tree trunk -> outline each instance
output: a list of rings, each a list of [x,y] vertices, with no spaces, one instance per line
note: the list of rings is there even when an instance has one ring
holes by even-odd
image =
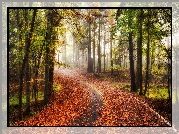
[[[146,57],[147,56],[146,62],[147,60],[146,67],[146,75],[145,84],[144,97],[147,91],[147,86],[149,82],[149,66],[150,62],[149,64],[150,57],[149,56],[150,48],[149,44],[150,46],[150,34],[149,36],[150,32],[149,34],[150,30],[149,32],[150,28],[150,23],[149,18],[150,12],[149,14],[150,10],[149,12],[150,9],[148,9],[148,37],[147,50],[147,51],[146,55],[147,53]]]
[[[77,61],[78,56],[77,52],[78,46],[78,44],[75,44],[75,65],[77,68],[78,64],[78,59]]]
[[[79,68],[80,65],[79,58],[80,55],[78,54],[80,53],[79,50],[79,46],[78,43],[76,49],[77,47],[77,67]]]
[[[89,32],[88,30],[89,34],[89,38],[88,49],[88,70],[87,68],[88,73],[92,73],[93,71],[93,67],[91,63],[92,63],[91,54],[91,24],[89,21]]]
[[[132,32],[129,32],[129,55],[130,65],[130,69],[131,83],[131,90],[132,92],[136,92],[135,76],[134,67],[133,53],[133,49],[132,36]],[[128,25],[129,29],[131,29],[131,14],[129,14],[129,18]]]
[[[172,73],[171,71],[172,69],[171,63],[172,57],[171,59],[172,55],[171,52],[168,48],[167,57],[168,55],[167,59],[168,57],[168,82],[167,80],[168,84],[168,88],[169,100],[172,98],[170,90],[171,90],[171,82],[172,84],[171,79],[172,75],[171,77]],[[168,39],[168,46],[169,44],[169,37]]]
[[[17,28],[19,32],[18,31],[17,35],[16,39],[17,37],[17,42],[15,43],[20,43],[21,45],[22,41],[22,33],[21,35],[22,23],[20,21],[20,17],[19,13],[20,13],[19,9],[17,9],[17,13],[16,17],[17,21],[17,27],[19,28]],[[18,70],[18,75],[20,76],[21,71],[21,62],[18,62],[18,67],[19,65]],[[21,54],[22,52],[22,46],[20,45],[18,45],[18,50],[19,52],[17,53]],[[20,77],[19,78],[18,82],[20,82]]]
[[[37,61],[38,59],[37,64],[37,66],[35,62],[35,73],[33,87],[34,92],[35,104],[36,108],[37,108],[38,94],[37,82],[38,76],[38,72],[40,65],[40,61],[42,54],[44,44],[45,45],[44,43],[41,47],[40,52],[38,56],[38,57]]]
[[[49,93],[48,98],[50,98],[52,94],[53,90],[53,78],[54,72],[53,74],[54,68],[54,62],[53,61],[55,53],[55,49],[53,48],[54,49],[50,51],[52,52],[50,52],[52,56],[50,57],[49,66],[50,64],[49,71]]]
[[[155,43],[154,41],[154,46],[150,48],[152,49],[150,50],[151,52],[150,60],[151,62],[150,61],[151,71],[150,69],[151,73],[153,69],[153,64],[155,60],[154,58],[154,54],[155,48],[154,49],[155,44]]]
[[[98,48],[98,68],[97,66],[98,70],[97,68],[99,74],[100,72],[101,74],[101,54],[100,41],[100,35],[101,37],[100,32],[100,26],[101,28],[100,21],[100,16],[99,19],[99,30],[98,41],[99,39]]]
[[[142,95],[142,24],[143,18],[142,20],[143,16],[143,9],[141,9],[141,11],[138,17],[139,22],[138,20],[140,26],[139,29],[139,35],[137,45],[137,71],[136,75],[137,73],[136,84],[136,90],[140,89],[140,90],[139,94]]]
[[[75,65],[75,37],[73,35],[73,65]]]
[[[29,115],[30,111],[30,78],[31,80],[30,75],[30,74],[29,70],[30,72],[29,67],[30,69],[29,64],[29,59],[26,63],[26,114]],[[28,9],[26,9],[24,14],[25,20],[25,27],[27,30],[28,26],[28,15],[27,17],[28,13]],[[25,39],[25,43],[27,46],[28,40],[28,35],[26,32]]]
[[[113,63],[112,50],[112,36],[110,35],[111,36],[110,39],[110,55],[111,67],[111,74],[112,76],[114,72],[113,71]]]
[[[95,30],[94,28],[94,33],[93,46],[93,71],[95,74]]]
[[[66,43],[64,47],[65,47],[64,50],[65,48],[65,56],[64,54],[65,63],[66,63]]]
[[[168,68],[167,72],[168,72],[167,82],[168,86],[168,90],[169,100],[171,99],[171,95],[170,90],[171,89],[170,86],[171,80],[170,82],[171,78],[170,80],[171,74],[171,66],[169,56],[168,58]]]
[[[50,30],[48,38],[49,42],[49,59],[48,64],[49,62],[48,74],[49,72],[48,77],[49,75],[48,83],[49,83],[48,87],[49,87],[47,95],[48,96],[48,100],[49,100],[54,97],[51,95],[54,95],[53,86],[54,78],[53,80],[54,72],[54,68],[55,62],[54,64],[55,54],[55,48],[51,45],[55,44],[55,41],[57,37],[57,32],[53,31],[53,30],[57,25],[58,27],[58,24],[52,23],[49,27],[49,32]],[[54,17],[47,16],[50,17],[50,22],[53,22],[56,18],[55,19],[56,15],[55,17],[53,12],[52,15]]]
[[[22,120],[22,95],[23,83],[24,71],[27,60],[28,62],[29,52],[30,50],[29,49],[31,44],[32,34],[33,36],[34,26],[35,20],[37,9],[34,9],[33,15],[32,18],[31,26],[29,34],[28,38],[29,37],[26,45],[24,58],[23,59],[20,73],[19,80],[20,78],[20,82],[19,86],[20,84],[19,90],[19,94],[18,92],[19,98],[19,111],[18,109],[19,115],[19,120]]]
[[[134,67],[133,52],[133,48],[132,37],[132,33],[129,33],[129,55],[130,65],[130,69],[131,83],[131,90],[132,92],[136,92],[135,76]]]
[[[49,46],[47,46],[48,44],[47,42],[46,48],[45,61],[45,81],[44,96],[44,104],[46,105],[48,101],[48,96],[49,82],[49,52],[50,54]],[[47,40],[48,38],[47,35],[48,36],[46,32],[46,34]]]
[[[49,90],[50,92],[49,87],[50,89],[49,81],[49,77],[50,61],[50,55],[49,57],[50,53],[50,46],[51,38],[52,28],[52,24],[50,23],[51,21],[50,12],[47,16],[47,28],[48,32],[46,33],[46,37],[45,37],[47,44],[46,42],[46,47],[45,51],[46,49],[45,58],[45,81],[44,96],[44,104],[46,105],[48,103],[49,95]]]
[[[26,65],[26,70],[27,68],[26,73],[26,114],[29,115],[30,111],[30,78],[31,80],[30,76],[29,72],[30,74],[29,69],[29,62],[27,62]]]
[[[85,53],[83,48],[82,50],[82,67],[84,67],[85,63]]]
[[[37,103],[37,88],[36,75],[36,65],[37,67],[36,63],[37,65],[37,60],[35,56],[34,60],[35,58],[34,63],[35,65],[33,71],[34,69],[33,73],[34,71],[35,75],[33,78],[34,82],[33,83],[33,89],[35,101],[35,106]]]
[[[105,66],[106,68],[105,64],[107,64],[105,62],[105,56],[106,58],[105,48],[106,43],[105,39],[106,41],[105,36],[106,32],[105,29],[105,25],[104,28],[104,53],[103,51],[104,55],[104,74],[105,72]]]

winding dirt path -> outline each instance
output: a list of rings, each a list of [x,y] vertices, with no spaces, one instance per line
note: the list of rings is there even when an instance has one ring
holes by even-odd
[[[86,75],[82,70],[76,69],[61,69],[55,68],[54,81],[62,85],[63,89],[55,92],[54,96],[51,101],[43,110],[39,112],[36,116],[24,121],[16,122],[13,126],[171,126],[171,124],[161,116],[157,113],[147,104],[143,98],[133,93],[128,92],[121,89],[115,88],[111,85],[111,81],[100,80],[89,76],[90,74]]]
[[[88,126],[96,125],[97,126],[171,126],[171,124],[151,108],[143,99],[136,95],[132,93],[121,90],[115,88],[110,86],[111,84],[110,82],[106,81],[101,81],[90,77],[86,77],[84,74],[80,74],[80,70],[60,69],[58,71],[63,74],[76,81],[80,84],[86,87],[86,89],[90,91],[90,96],[91,102],[88,106],[90,110],[91,109],[89,113],[85,113],[71,124],[74,125],[80,124],[80,126],[84,124]]]
[[[103,101],[102,94],[94,84],[89,83],[89,81],[84,77],[76,72],[77,71],[66,69],[62,69],[64,70],[57,70],[61,73],[72,79],[75,79],[79,84],[84,86],[85,87],[84,90],[89,90],[90,92],[90,100],[91,100],[89,104],[87,105],[89,110],[88,112],[84,111],[84,113],[74,121],[70,124],[73,126],[83,126],[81,125],[89,126],[93,126],[93,122],[94,122],[98,119],[99,115],[98,111],[101,109],[104,104],[103,105]]]

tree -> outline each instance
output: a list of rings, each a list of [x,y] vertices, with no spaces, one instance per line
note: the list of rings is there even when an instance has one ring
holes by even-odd
[[[133,48],[134,50],[133,42],[134,26],[133,21],[134,23],[133,19],[135,15],[133,14],[135,14],[135,10],[128,9],[124,10],[122,9],[118,9],[116,14],[116,18],[118,22],[117,29],[121,29],[122,31],[121,33],[125,36],[129,37],[128,38],[129,46],[128,50],[129,48],[129,53],[130,69],[130,76],[131,86],[131,90],[132,92],[136,92],[137,91],[136,87],[135,78],[134,65],[134,61],[133,57],[134,59]],[[128,28],[124,27],[125,22],[126,23],[128,24]],[[122,17],[120,16],[123,15]]]
[[[19,89],[19,120],[23,119],[22,118],[22,96],[23,82],[24,72],[27,59],[28,61],[29,54],[29,50],[31,43],[31,39],[33,34],[34,28],[35,19],[36,15],[37,9],[34,9],[33,15],[32,18],[30,30],[26,46],[25,53],[22,64],[20,73],[19,77],[20,81],[19,86],[20,84]]]
[[[53,78],[54,62],[55,48],[52,44],[56,38],[56,32],[54,30],[59,24],[62,18],[60,12],[58,12],[58,10],[54,9],[56,10],[47,10],[46,14],[47,18],[47,27],[46,38],[45,38],[47,42],[46,44],[45,65],[45,81],[44,98],[44,102],[46,105],[48,101],[52,94],[53,88]]]
[[[104,43],[103,41],[104,45],[103,48],[104,46],[103,50],[104,49],[103,53],[104,57],[104,74],[105,72],[106,63],[105,60],[106,54],[105,50],[106,42],[106,35],[105,24],[104,27]]]
[[[88,73],[92,73],[93,71],[93,67],[92,62],[93,64],[91,57],[91,22],[92,22],[90,14],[89,13],[89,18],[88,22],[89,26],[88,33],[89,31],[89,37],[88,50]]]
[[[113,67],[113,63],[112,50],[112,45],[113,39],[113,35],[111,33],[110,38],[110,54],[111,68],[111,75],[113,75],[114,71]]]
[[[96,45],[95,41],[96,37],[95,39],[96,35],[96,31],[95,33],[96,27],[96,23],[94,23],[94,27],[93,31],[94,29],[93,38],[93,70],[94,74],[96,70],[95,69],[95,58],[96,60],[95,56],[95,52],[96,46],[94,45]]]
[[[146,73],[145,86],[144,95],[145,95],[147,91],[147,87],[149,80],[148,82],[149,78],[149,64],[150,60],[149,62],[150,58],[149,56],[150,50],[150,19],[149,21],[150,15],[150,9],[148,9],[148,23],[147,28],[148,38],[147,47],[146,58],[147,56],[146,62],[147,60],[146,65]]]
[[[143,9],[139,9],[141,10],[137,12],[139,12],[138,15],[139,30],[138,34],[137,45],[137,65],[136,80],[136,88],[139,89],[140,89],[140,93],[138,94],[142,95],[142,31],[143,15]]]
[[[29,115],[30,111],[30,78],[31,80],[30,76],[30,72],[29,59],[28,60],[26,64],[26,71],[25,69],[26,73],[26,114]],[[25,12],[24,16],[25,18],[25,28],[28,29],[28,9],[26,9]],[[27,45],[28,41],[28,35],[26,32],[26,37],[25,38],[26,42],[25,42]]]
[[[136,92],[135,76],[134,67],[133,53],[133,49],[132,34],[132,29],[131,31],[132,27],[132,22],[131,24],[132,20],[132,15],[131,17],[132,13],[132,12],[129,8],[128,13],[128,23],[129,37],[128,35],[129,43],[129,54],[130,66],[130,70],[131,84],[131,90],[132,92]]]
[[[97,67],[98,73],[101,73],[101,48],[100,44],[101,40],[100,41],[101,37],[100,39],[101,35],[100,36],[101,25],[101,14],[99,17],[99,29],[98,33],[99,31],[98,36],[98,63]]]

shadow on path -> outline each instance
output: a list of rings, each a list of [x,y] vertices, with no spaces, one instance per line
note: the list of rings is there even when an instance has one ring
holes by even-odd
[[[88,107],[90,110],[89,112],[85,111],[84,110],[83,114],[79,117],[73,122],[72,122],[71,126],[93,126],[93,122],[95,122],[98,118],[101,115],[96,111],[100,110],[103,105],[103,102],[101,97],[99,93],[94,90],[90,88],[86,85],[83,82],[83,86],[84,84],[91,92],[90,94],[91,102],[88,106]]]

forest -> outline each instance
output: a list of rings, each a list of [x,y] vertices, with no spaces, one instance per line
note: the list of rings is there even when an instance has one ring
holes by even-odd
[[[177,89],[172,95],[171,66],[172,59],[171,42],[172,12],[171,8],[99,8],[94,8],[15,8],[9,8],[8,11],[8,107],[8,126],[171,126],[172,116],[172,103],[178,104]],[[176,100],[173,102],[172,96],[175,95]]]

